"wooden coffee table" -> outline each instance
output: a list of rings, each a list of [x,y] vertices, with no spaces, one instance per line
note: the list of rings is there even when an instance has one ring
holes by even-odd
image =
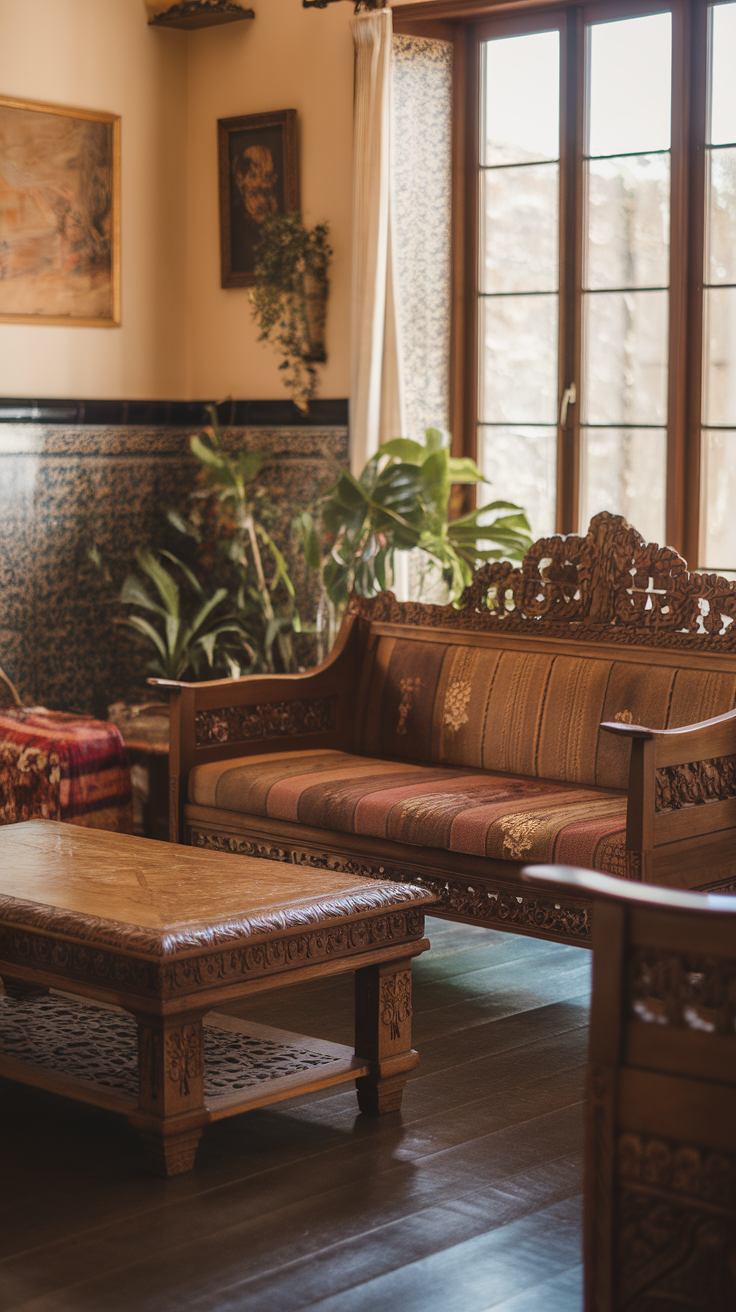
[[[220,853],[39,820],[0,828],[0,971],[6,994],[0,997],[0,1075],[124,1113],[140,1133],[155,1171],[169,1176],[191,1169],[202,1129],[208,1122],[312,1090],[355,1079],[361,1111],[375,1114],[399,1109],[407,1074],[420,1060],[411,1047],[411,960],[430,946],[424,934],[424,908],[435,899],[422,888]],[[347,971],[355,971],[355,1050],[208,1012],[258,992]]]

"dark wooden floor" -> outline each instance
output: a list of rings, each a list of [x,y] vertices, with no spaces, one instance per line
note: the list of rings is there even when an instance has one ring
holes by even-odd
[[[430,919],[432,950],[415,965],[415,1043],[423,1058],[406,1089],[403,1112],[373,1121],[359,1116],[351,1085],[217,1123],[205,1131],[194,1173],[166,1181],[149,1176],[135,1136],[122,1118],[0,1080],[0,1307],[5,1312],[292,1312],[577,1312],[581,1305],[580,1231],[581,1125],[590,960],[585,951]],[[238,1011],[262,1022],[345,1042],[352,1041],[352,977],[300,989],[284,989]]]

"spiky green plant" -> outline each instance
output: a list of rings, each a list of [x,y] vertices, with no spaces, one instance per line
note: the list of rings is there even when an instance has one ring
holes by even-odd
[[[197,678],[215,675],[217,665],[225,665],[223,672],[239,673],[243,663],[252,663],[254,653],[243,625],[236,616],[222,611],[228,590],[222,586],[208,597],[193,571],[170,551],[162,550],[156,555],[148,549],[141,549],[135,558],[144,580],[132,572],[125,578],[120,595],[121,602],[135,610],[115,621],[137,632],[153,647],[156,654],[148,664],[149,672],[177,681],[187,675]],[[183,579],[180,584],[158,557],[165,557],[175,568]]]
[[[214,500],[221,510],[214,531],[214,571],[228,584],[232,608],[247,631],[256,650],[255,669],[275,670],[275,648],[278,652],[278,665],[286,672],[296,669],[291,633],[302,631],[295,604],[295,593],[284,556],[263,522],[263,489],[257,477],[269,458],[261,453],[246,450],[232,457],[226,449],[218,422],[215,406],[210,406],[211,427],[208,433],[192,437],[190,445],[202,468],[199,486],[192,498],[194,502]],[[192,538],[199,547],[203,541],[201,522],[195,513],[185,517],[170,511],[168,520],[181,532]]]

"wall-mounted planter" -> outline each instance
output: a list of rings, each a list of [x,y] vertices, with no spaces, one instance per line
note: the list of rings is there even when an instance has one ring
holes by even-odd
[[[326,362],[325,331],[328,289],[328,268],[332,253],[327,241],[328,225],[324,223],[307,230],[298,211],[291,211],[265,220],[261,225],[260,238],[256,246],[254,280],[250,295],[254,316],[260,328],[259,341],[270,341],[282,358],[279,369],[283,371],[284,384],[294,403],[305,414],[317,384],[316,365]]]
[[[149,18],[149,25],[191,30],[236,22],[255,17],[254,11],[230,0],[183,0],[183,3],[176,3]]]
[[[327,358],[325,344],[328,285],[325,277],[319,278],[309,273],[304,273],[304,299],[309,343],[309,347],[304,352],[303,357],[306,361],[314,363],[325,363]]]

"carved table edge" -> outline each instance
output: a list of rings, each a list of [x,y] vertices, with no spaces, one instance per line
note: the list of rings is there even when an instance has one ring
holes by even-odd
[[[230,985],[286,974],[305,966],[317,966],[337,960],[347,960],[366,953],[406,947],[407,955],[424,934],[424,903],[395,903],[383,913],[339,921],[324,920],[317,925],[215,947],[211,950],[156,960],[77,942],[71,942],[37,931],[0,925],[0,974],[15,975],[20,966],[24,978],[64,988],[64,982],[89,985],[108,994],[164,1003],[207,988],[222,989]]]
[[[0,895],[0,936],[3,929],[41,932],[52,941],[83,944],[90,949],[101,948],[116,950],[126,955],[160,962],[194,955],[220,947],[246,947],[250,942],[283,937],[285,933],[324,925],[334,927],[367,917],[379,917],[391,911],[434,904],[437,896],[430,890],[408,883],[399,885],[385,879],[368,888],[348,888],[341,895],[320,897],[309,903],[241,917],[234,916],[212,924],[201,924],[174,931],[157,931],[123,922]]]

